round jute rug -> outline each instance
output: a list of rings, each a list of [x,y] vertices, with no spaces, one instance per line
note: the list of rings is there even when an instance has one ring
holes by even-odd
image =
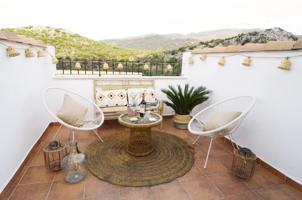
[[[154,151],[147,156],[141,157],[135,157],[128,154],[126,150],[129,136],[128,134],[117,134],[110,136],[104,138],[104,143],[100,143],[100,142],[90,145],[86,151],[88,168],[92,174],[105,181],[115,184],[125,186],[149,186],[169,182],[187,173],[191,168],[194,162],[193,150],[181,139],[173,135],[161,132],[152,132]]]

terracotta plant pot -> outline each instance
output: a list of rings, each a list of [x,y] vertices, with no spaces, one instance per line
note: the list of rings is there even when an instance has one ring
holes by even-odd
[[[191,116],[189,115],[183,115],[175,114],[173,118],[174,124],[175,127],[179,129],[187,130],[187,127],[190,120],[191,120]]]

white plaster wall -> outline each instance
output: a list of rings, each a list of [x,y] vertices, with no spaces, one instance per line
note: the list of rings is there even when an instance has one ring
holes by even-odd
[[[214,92],[210,102],[215,102],[230,97],[240,95],[254,95],[257,99],[256,106],[246,119],[235,135],[235,139],[239,144],[250,148],[262,159],[297,182],[302,183],[302,158],[300,155],[302,148],[302,94],[301,90],[302,82],[302,57],[291,58],[292,70],[288,71],[280,70],[277,67],[282,59],[264,58],[252,58],[252,66],[246,67],[241,65],[243,57],[237,56],[226,58],[226,63],[224,67],[220,67],[217,63],[220,58],[214,57],[209,57],[212,55],[221,56],[230,54],[210,54],[205,62],[200,61],[199,55],[194,55],[194,65],[187,64],[189,53],[185,53],[183,57],[183,74],[189,78],[189,82],[196,86],[202,84]],[[302,55],[302,51],[292,51],[290,52],[275,52],[245,53],[245,55],[261,57]]]
[[[55,65],[51,64],[51,60],[50,57],[37,58],[25,58],[24,50],[20,50],[21,55],[13,58],[8,58],[6,55],[6,47],[0,44],[0,104],[1,108],[0,117],[0,153],[0,192],[1,192],[19,167],[31,149],[43,132],[49,123],[50,119],[42,104],[41,92],[50,82],[54,73]],[[6,43],[15,47],[26,48],[28,46],[13,43]],[[50,46],[49,51],[55,51]]]

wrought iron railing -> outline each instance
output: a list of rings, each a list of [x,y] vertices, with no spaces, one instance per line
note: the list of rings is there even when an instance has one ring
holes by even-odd
[[[181,62],[163,62],[165,63],[151,62],[146,63],[135,61],[126,61],[122,62],[110,60],[88,60],[83,61],[73,60],[65,60],[61,59],[57,65],[56,69],[58,75],[95,75],[99,76],[110,75],[132,75],[155,76],[181,76]]]

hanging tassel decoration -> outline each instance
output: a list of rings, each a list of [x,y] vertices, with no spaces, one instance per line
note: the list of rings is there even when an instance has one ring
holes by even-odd
[[[279,69],[286,70],[290,70],[291,68],[291,63],[289,59],[289,57],[287,57],[283,59],[278,67]]]
[[[74,68],[77,70],[80,70],[81,68],[81,64],[78,62],[77,61]]]
[[[218,65],[223,66],[225,65],[225,58],[223,57],[222,56],[218,62]]]
[[[193,63],[194,65],[194,61],[193,56],[190,56],[188,59],[188,64],[192,65]]]
[[[173,68],[169,63],[166,67],[167,72],[172,72],[173,70]]]
[[[118,70],[122,70],[123,68],[123,64],[121,63],[119,63],[117,67]]]
[[[144,64],[144,68],[143,66],[144,71],[149,71],[150,69],[149,65],[148,64]]]
[[[33,51],[29,48],[25,50],[25,56],[28,58],[36,56],[35,55]]]
[[[7,52],[7,56],[10,57],[15,57],[20,55],[20,54],[16,49],[12,47],[8,47],[6,50]]]
[[[202,54],[200,57],[200,58],[201,61],[205,61],[207,59],[207,55],[206,54]]]
[[[107,64],[106,62],[104,63],[102,68],[104,69],[102,70],[108,70],[109,68],[108,62]]]
[[[37,53],[37,57],[41,58],[39,57],[45,57],[46,56],[44,51],[40,50],[38,50]]]
[[[247,66],[247,67],[251,65],[252,59],[251,61],[251,57],[247,57],[243,60],[242,65]]]
[[[58,64],[59,61],[58,60],[55,56],[51,56],[52,60],[52,64]]]

